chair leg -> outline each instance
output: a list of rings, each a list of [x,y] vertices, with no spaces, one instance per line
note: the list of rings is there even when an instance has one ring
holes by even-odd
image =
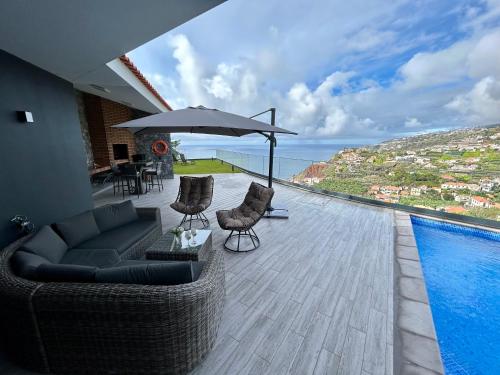
[[[203,228],[206,228],[210,226],[210,223],[208,219],[204,214],[203,212],[192,215],[189,215],[189,219],[187,218],[188,214],[185,214],[179,225],[179,226],[183,226],[185,223],[189,222],[189,231],[192,227],[192,222],[195,221],[201,221]]]
[[[237,231],[237,235],[233,229],[226,239],[223,246],[227,250],[234,252],[248,252],[252,251],[256,249],[260,246],[260,240],[252,227],[248,230],[243,230]],[[252,242],[253,246],[252,248],[244,250],[240,250],[240,244],[241,236],[248,236]],[[233,238],[238,236],[238,240],[236,249],[228,246],[228,241]]]
[[[186,222],[187,214],[185,214],[179,225],[180,226],[184,226],[182,225]]]
[[[122,199],[126,198],[125,197],[125,188],[124,179],[123,177],[119,178],[121,179],[122,191]],[[127,188],[128,186],[128,177],[127,179]]]
[[[208,219],[204,213],[202,212],[199,214],[201,215],[200,220],[202,221],[204,228],[206,228],[210,226],[210,223]]]

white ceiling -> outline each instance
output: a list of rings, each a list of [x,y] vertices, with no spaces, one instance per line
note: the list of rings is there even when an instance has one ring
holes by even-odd
[[[0,48],[16,56],[75,84],[75,87],[104,97],[103,93],[88,86],[91,82],[111,90],[107,97],[114,100],[130,102],[137,108],[152,112],[158,112],[157,107],[141,102],[140,95],[127,82],[105,64],[221,3],[226,0],[91,0],[79,1],[57,0],[44,1],[26,0],[2,1],[0,8]]]

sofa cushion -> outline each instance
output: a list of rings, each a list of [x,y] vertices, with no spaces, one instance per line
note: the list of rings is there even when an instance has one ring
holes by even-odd
[[[72,249],[66,253],[60,262],[62,264],[68,264],[79,265],[103,268],[104,267],[110,267],[115,265],[121,260],[116,250],[112,249]]]
[[[40,264],[36,270],[36,280],[50,282],[95,282],[95,275],[97,268],[87,266],[64,264]]]
[[[52,228],[48,226],[43,226],[36,234],[22,245],[22,250],[41,256],[54,263],[58,263],[67,251],[68,247],[58,234],[56,234]]]
[[[123,260],[116,264],[115,267],[131,266],[149,264],[158,264],[175,263],[179,261],[152,260],[144,259],[138,260]],[[207,263],[204,261],[191,261],[192,281],[196,281],[200,276],[204,266]]]
[[[156,227],[157,223],[153,220],[138,220],[136,221],[114,229],[104,232],[93,238],[85,242],[78,245],[78,249],[116,249],[120,255],[134,244],[141,239]]]
[[[19,250],[12,255],[10,260],[12,268],[15,274],[21,277],[32,280],[36,279],[36,272],[38,267],[43,264],[51,264],[46,258],[30,252]]]
[[[101,232],[107,231],[124,225],[134,221],[138,220],[138,215],[135,207],[132,202],[133,201],[128,200],[119,204],[107,205],[93,210],[95,219],[98,226]]]
[[[165,262],[161,264],[156,263],[150,264],[141,264],[103,269],[96,270],[96,281],[106,283],[140,284],[145,285],[174,285],[188,283],[193,281],[192,266],[190,261],[185,262],[182,261],[178,262]]]
[[[90,239],[99,235],[100,233],[99,229],[97,225],[92,211],[88,211],[74,216],[61,222],[56,223],[57,229],[61,234],[66,243],[72,248]]]

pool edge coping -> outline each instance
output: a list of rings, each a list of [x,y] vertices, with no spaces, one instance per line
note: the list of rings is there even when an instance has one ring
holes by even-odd
[[[419,255],[413,231],[410,214],[403,211],[394,210],[394,323],[394,373],[398,375],[419,373],[428,374],[445,374],[443,365],[431,310]]]

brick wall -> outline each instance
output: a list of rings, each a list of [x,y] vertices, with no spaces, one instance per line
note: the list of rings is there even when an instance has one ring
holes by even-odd
[[[110,126],[134,119],[134,113],[129,107],[88,93],[83,93],[83,99],[85,110],[85,114],[92,147],[92,151],[94,162],[100,166],[106,166],[115,161],[113,153],[113,144],[127,144],[128,148],[129,160],[136,152],[136,145],[134,136],[126,129],[119,129],[113,128]]]
[[[163,165],[163,175],[169,178],[173,178],[173,165],[172,156],[170,150],[170,134],[154,134],[140,135],[136,137],[126,129],[111,128],[117,124],[148,115],[147,113],[134,109],[128,107],[122,104],[105,99],[91,94],[78,92],[78,94],[81,98],[82,107],[80,111],[80,120],[82,127],[82,135],[88,133],[89,139],[85,143],[89,146],[87,151],[92,153],[88,156],[88,160],[93,160],[97,167],[109,166],[114,161],[113,144],[126,144],[128,148],[129,161],[133,155],[139,153],[146,154],[150,160],[157,160],[157,157],[152,153],[151,148],[152,143],[158,139],[165,140],[169,146],[169,153],[162,157]]]
[[[126,129],[122,129],[112,128],[111,126],[134,119],[133,112],[130,108],[122,104],[105,99],[101,99],[103,122],[106,134],[108,147],[108,157],[112,162],[114,159],[112,144],[128,144],[128,149],[129,159],[131,160],[132,155],[136,154],[136,145],[134,135]]]

